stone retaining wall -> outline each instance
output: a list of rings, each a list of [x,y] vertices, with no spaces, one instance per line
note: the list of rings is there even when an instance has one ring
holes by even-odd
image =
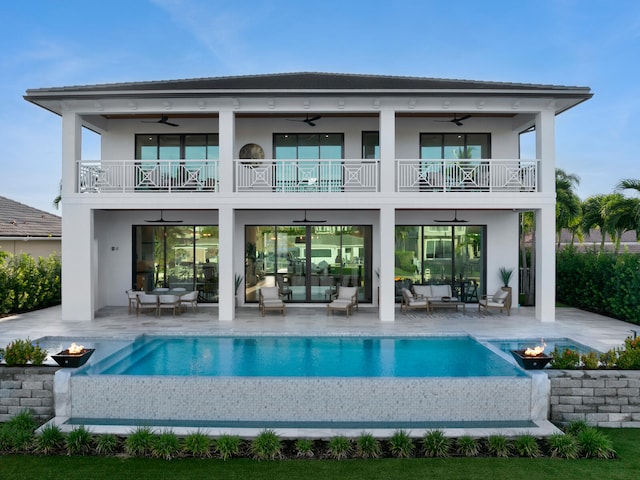
[[[37,422],[44,422],[54,417],[55,413],[53,392],[54,376],[59,367],[38,366],[18,367],[12,367],[0,366],[0,422],[8,421],[23,410],[30,410]]]
[[[550,421],[558,425],[580,420],[594,426],[620,428],[618,427],[640,428],[640,371],[604,370],[548,370],[544,370],[548,374],[551,384],[550,409]]]

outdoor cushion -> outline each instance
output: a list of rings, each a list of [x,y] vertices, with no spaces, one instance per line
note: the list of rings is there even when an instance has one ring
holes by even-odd
[[[427,298],[431,297],[432,295],[431,285],[413,285],[413,290],[417,296],[419,296]]]
[[[500,303],[504,303],[504,302],[508,295],[508,291],[506,291],[501,288],[500,289],[496,291],[492,298],[493,302]]]

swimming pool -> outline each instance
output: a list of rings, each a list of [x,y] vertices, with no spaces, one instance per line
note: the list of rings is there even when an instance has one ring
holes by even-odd
[[[469,336],[403,338],[389,337],[250,337],[243,338],[213,337],[141,336],[132,344],[126,355],[113,355],[81,371],[85,375],[145,375],[243,377],[443,377],[524,376],[524,372]]]
[[[205,357],[207,362],[221,365],[218,376],[193,373],[174,375],[134,372],[137,363],[157,364],[156,360],[146,362],[154,350],[163,364],[183,363],[185,352],[174,356],[173,339],[198,353],[195,343],[210,341],[204,337],[184,338],[140,338],[102,360],[78,369],[63,369],[57,372],[54,385],[56,417],[93,425],[100,422],[142,425],[170,425],[176,422],[192,425],[293,425],[302,426],[361,425],[362,430],[368,425],[406,426],[427,425],[472,425],[508,422],[529,428],[537,421],[547,419],[549,382],[546,376],[520,370],[496,349],[484,346],[465,336],[454,338],[466,346],[452,357],[436,346],[445,339],[434,337],[401,338],[387,337],[285,337],[244,338],[217,337],[219,352],[205,350],[196,354],[196,358]],[[258,374],[252,369],[267,362],[256,355],[257,343],[266,351],[282,353],[296,344],[323,343],[327,340],[335,349],[331,355],[318,353],[315,348],[302,348],[311,358],[344,356],[345,361],[330,365],[330,372],[320,369],[313,376],[303,369],[295,375],[275,362],[268,369],[273,375]],[[479,358],[507,369],[501,373],[489,375],[484,370],[470,370],[460,365],[477,363]],[[241,375],[232,375],[238,356],[252,358],[252,367]],[[437,357],[454,369],[428,376],[424,374]],[[347,368],[353,358],[359,358],[362,365],[349,376],[335,373]],[[404,342],[414,346],[408,350],[418,354],[411,360],[404,356]],[[357,354],[352,352],[353,343],[368,345]],[[292,364],[315,364],[304,360],[297,353]],[[468,349],[481,351],[484,357],[468,357]],[[404,373],[399,374],[398,365],[404,363],[411,367]],[[146,343],[154,344],[152,348],[137,348]],[[418,340],[436,340],[435,344],[423,343]],[[426,354],[431,350],[436,353],[434,358]]]

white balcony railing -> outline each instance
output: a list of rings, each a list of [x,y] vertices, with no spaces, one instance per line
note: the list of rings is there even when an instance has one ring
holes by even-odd
[[[295,160],[234,160],[235,172],[234,192],[284,192],[380,192],[380,160]],[[219,168],[219,160],[108,160],[104,161],[79,161],[77,169],[77,191],[82,193],[153,192],[218,192],[219,186]],[[538,160],[498,160],[396,160],[396,192],[537,192]]]
[[[217,191],[218,185],[218,160],[128,160],[116,161],[108,160],[106,161],[84,161],[78,162],[78,192],[103,193],[118,192]]]
[[[236,192],[379,192],[379,160],[295,160],[265,160],[261,161],[235,160]]]
[[[396,161],[397,169],[397,184],[396,191],[401,192],[413,192],[417,191],[432,192],[503,192],[508,191],[533,192],[537,191],[538,160],[482,160],[400,160]]]

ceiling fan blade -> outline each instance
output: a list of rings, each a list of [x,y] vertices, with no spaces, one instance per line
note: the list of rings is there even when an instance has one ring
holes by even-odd
[[[445,219],[434,219],[434,222],[443,223],[468,223],[468,220],[460,219],[457,218],[457,210],[454,210],[454,218],[449,220]]]
[[[309,118],[307,118],[308,121],[313,122],[322,118],[322,116],[320,115],[316,115],[316,116]]]
[[[156,121],[146,121],[142,120],[142,123],[159,123],[168,125],[173,127],[177,127],[180,125],[168,121],[168,116],[164,115],[162,115],[160,119]]]
[[[159,219],[145,220],[145,222],[152,223],[181,223],[184,221],[182,220],[170,220],[164,219],[163,214],[163,210],[160,210],[160,217]],[[154,122],[157,123],[159,122]]]
[[[307,218],[307,210],[304,210],[304,218],[300,220],[293,220],[293,223],[326,223],[327,220],[312,220]]]
[[[467,118],[471,118],[471,115],[469,114],[463,116],[458,118],[457,120],[459,121],[463,121],[469,119]]]

